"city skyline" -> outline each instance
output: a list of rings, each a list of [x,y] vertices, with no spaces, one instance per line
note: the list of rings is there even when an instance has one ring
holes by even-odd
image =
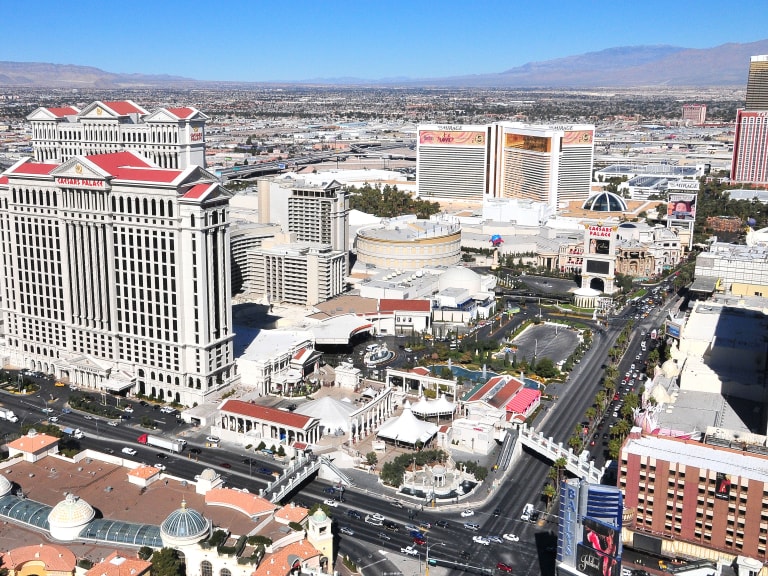
[[[123,5],[82,0],[69,10],[89,24],[87,33],[63,20],[60,5],[44,0],[33,16],[18,4],[5,11],[6,35],[0,60],[90,66],[117,73],[166,74],[206,81],[263,82],[343,78],[375,79],[430,78],[501,72],[525,64],[624,46],[667,45],[688,48],[709,48],[731,42],[752,42],[766,38],[764,18],[739,19],[732,16],[742,10],[755,14],[749,2],[721,3],[716,1],[669,3],[654,0],[638,6],[595,1],[580,5],[546,1],[529,5],[490,0],[477,7],[450,0],[437,5],[402,2],[359,4],[343,1],[327,4],[296,0],[285,3],[228,3],[219,14],[205,14],[203,3],[149,3],[141,0],[127,11]],[[119,24],[128,17],[133,24]]]

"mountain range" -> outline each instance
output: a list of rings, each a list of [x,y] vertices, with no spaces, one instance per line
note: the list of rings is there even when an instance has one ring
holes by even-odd
[[[667,86],[692,87],[746,87],[750,55],[768,54],[768,39],[750,43],[729,43],[707,49],[694,49],[665,45],[616,47],[594,52],[527,64],[497,73],[435,78],[394,78],[377,80],[354,78],[321,78],[292,82],[210,82],[170,75],[116,74],[92,67],[64,64],[0,61],[0,85],[7,87],[54,88],[213,88],[220,86],[310,85],[494,88],[621,88]]]

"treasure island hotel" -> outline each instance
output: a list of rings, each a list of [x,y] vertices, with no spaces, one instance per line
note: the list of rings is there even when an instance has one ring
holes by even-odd
[[[47,372],[75,385],[98,390],[138,393],[186,405],[198,403],[236,382],[230,296],[228,193],[202,166],[204,117],[192,109],[163,109],[151,115],[130,102],[94,103],[83,112],[72,108],[36,110],[29,118],[33,125],[36,159],[21,160],[0,176],[0,224],[2,268],[0,287],[3,327],[1,355],[4,362]],[[160,167],[153,157],[172,167]]]
[[[570,201],[585,201],[590,193],[594,152],[594,125],[533,125],[514,122],[501,122],[488,125],[422,125],[418,127],[417,176],[420,197],[479,203],[488,198],[514,198],[550,204],[556,208]]]

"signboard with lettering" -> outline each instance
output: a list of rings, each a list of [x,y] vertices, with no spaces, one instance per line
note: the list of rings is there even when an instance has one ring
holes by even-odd
[[[616,231],[616,227],[606,226],[593,225],[588,227],[588,238],[611,238]]]
[[[581,572],[589,576],[618,576],[620,572],[620,564],[616,558],[599,552],[583,544],[577,545],[577,559],[574,567]]]
[[[698,192],[699,188],[700,188],[698,180],[677,180],[669,182],[668,187],[668,191],[677,190],[681,190]]]
[[[670,322],[666,322],[666,335],[676,338],[680,339],[681,326],[678,324]]]
[[[561,484],[558,535],[558,560],[563,561],[572,566],[576,558],[576,546],[579,534],[577,502],[578,496],[578,485],[566,481]]]
[[[72,186],[80,188],[104,188],[105,184],[105,180],[99,180],[83,178],[61,177],[57,177],[55,180],[57,185],[66,186]]]
[[[442,145],[465,146],[485,146],[485,133],[476,131],[444,130],[423,130],[419,132],[419,143],[423,145]]]
[[[679,193],[668,193],[667,219],[671,221],[690,221],[695,220],[696,212],[696,206],[697,194]]]

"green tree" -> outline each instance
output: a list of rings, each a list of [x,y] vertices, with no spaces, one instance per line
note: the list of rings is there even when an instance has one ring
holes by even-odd
[[[377,455],[375,451],[371,451],[366,454],[366,463],[370,466],[374,465],[378,463],[378,459]]]
[[[551,359],[546,357],[544,357],[537,361],[535,369],[535,373],[543,378],[552,378],[559,374],[558,370]]]
[[[152,556],[154,552],[152,548],[147,546],[143,546],[138,550],[137,554],[141,560],[149,560]]]
[[[556,495],[557,491],[553,485],[548,482],[544,487],[542,491],[542,495],[544,498],[548,506],[549,504]]]
[[[152,565],[150,572],[152,576],[184,576],[185,572],[184,564],[179,558],[176,550],[172,548],[163,548],[154,552],[151,559]]]

